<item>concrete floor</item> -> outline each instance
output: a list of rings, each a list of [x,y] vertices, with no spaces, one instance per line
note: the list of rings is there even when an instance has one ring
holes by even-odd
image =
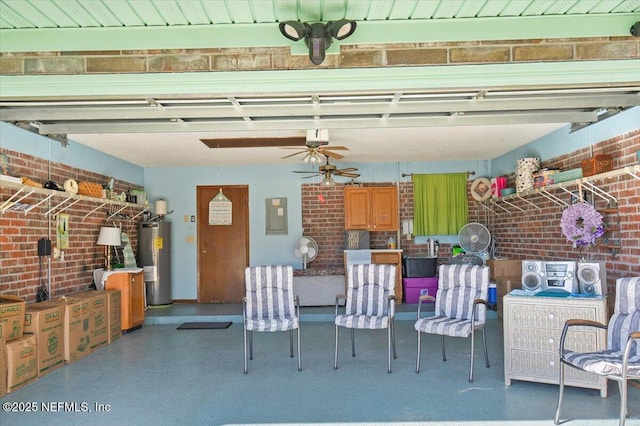
[[[397,315],[396,330],[398,359],[393,361],[393,373],[388,375],[386,368],[386,333],[382,331],[356,331],[356,358],[351,357],[348,333],[341,332],[338,370],[333,369],[334,328],[332,322],[334,308],[302,308],[302,372],[297,371],[295,358],[288,357],[288,333],[254,333],[254,360],[250,361],[248,375],[243,374],[241,307],[237,305],[173,305],[148,310],[144,326],[85,358],[56,370],[21,389],[2,398],[2,402],[35,403],[36,412],[17,413],[0,411],[0,425],[154,425],[294,424],[331,423],[368,425],[552,425],[558,393],[556,385],[514,381],[510,387],[504,386],[502,324],[491,311],[487,323],[490,369],[484,367],[481,348],[477,345],[475,379],[472,384],[467,381],[469,354],[467,339],[447,338],[447,362],[442,361],[438,336],[423,336],[422,372],[415,374],[416,336],[413,327],[416,305],[402,305]],[[609,398],[600,398],[598,390],[567,387],[562,417],[571,425],[618,425],[619,395],[616,383],[609,382]],[[230,328],[218,330],[176,330],[177,325],[188,321],[234,321]],[[630,386],[628,425],[640,425],[640,389]],[[42,412],[43,403],[68,403],[57,412]]]

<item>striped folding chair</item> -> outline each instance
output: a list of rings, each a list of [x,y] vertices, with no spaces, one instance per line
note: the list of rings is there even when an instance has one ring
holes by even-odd
[[[391,373],[391,354],[393,349],[393,357],[396,358],[394,327],[395,279],[396,269],[395,265],[385,264],[360,264],[348,266],[348,279],[347,294],[336,296],[335,313],[335,338],[334,369],[338,369],[338,353],[339,327],[351,328],[351,336],[352,356],[355,357],[355,329],[387,329],[388,357],[388,372]],[[346,300],[343,314],[338,314],[339,306],[342,300]]]
[[[565,378],[565,366],[571,367],[596,374],[618,382],[621,397],[619,425],[624,426],[627,413],[627,383],[629,379],[640,379],[640,277],[617,279],[614,312],[609,322],[608,326],[594,321],[575,319],[567,320],[561,335],[559,350],[560,360],[559,387],[559,398],[554,423],[560,425],[560,414],[563,397]],[[571,327],[583,327],[607,329],[607,350],[588,353],[576,352],[565,348],[565,338]],[[637,408],[637,404],[632,405]]]
[[[441,265],[439,271],[439,283],[435,299],[427,294],[419,298],[417,320],[414,326],[417,332],[417,351],[416,374],[420,369],[421,341],[421,333],[436,334],[441,336],[441,344],[443,361],[446,361],[445,336],[458,337],[471,337],[471,355],[469,377],[469,382],[473,382],[475,330],[482,330],[485,364],[489,368],[485,330],[485,325],[489,283],[489,267],[467,264],[458,264],[456,265]],[[428,300],[435,300],[435,316],[421,318],[421,308],[422,302]]]
[[[243,299],[243,326],[244,348],[244,373],[248,374],[248,359],[253,359],[253,331],[264,332],[290,331],[290,356],[293,357],[293,330],[297,330],[297,349],[298,371],[301,371],[301,351],[299,309],[298,299],[293,293],[293,267],[276,265],[268,266],[246,267],[245,272],[245,283],[246,293]]]

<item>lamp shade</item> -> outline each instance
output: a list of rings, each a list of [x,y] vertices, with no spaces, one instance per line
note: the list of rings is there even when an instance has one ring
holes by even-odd
[[[121,232],[119,228],[111,227],[102,227],[98,236],[97,245],[114,246],[121,246]]]

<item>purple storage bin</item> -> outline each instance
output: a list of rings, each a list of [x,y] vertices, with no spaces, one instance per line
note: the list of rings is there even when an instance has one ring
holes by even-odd
[[[435,297],[438,287],[438,277],[422,277],[420,278],[403,278],[403,287],[404,303],[418,304],[420,295],[429,295]]]

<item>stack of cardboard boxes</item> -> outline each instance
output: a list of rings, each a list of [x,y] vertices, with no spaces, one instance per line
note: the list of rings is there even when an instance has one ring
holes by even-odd
[[[489,259],[486,264],[490,267],[490,281],[496,284],[497,296],[497,317],[501,320],[503,313],[503,307],[502,298],[514,289],[521,288],[522,264],[522,260],[502,259]]]
[[[5,295],[0,297],[0,396],[13,391],[66,364],[74,362],[87,356],[92,352],[113,342],[121,336],[120,311],[120,291],[115,290],[107,291],[90,291],[74,294],[55,300],[26,304],[20,297]]]

